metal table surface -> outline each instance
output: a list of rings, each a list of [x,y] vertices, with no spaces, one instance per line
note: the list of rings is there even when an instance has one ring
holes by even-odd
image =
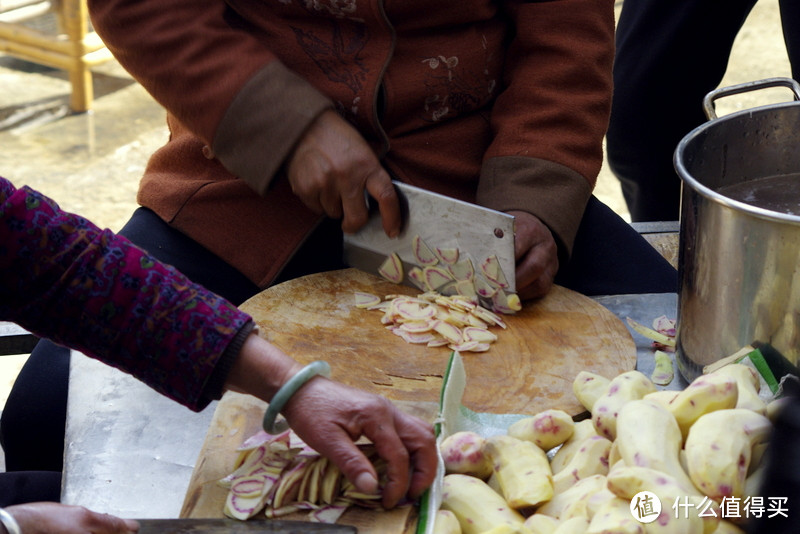
[[[93,510],[125,517],[162,519],[178,517],[194,466],[206,435],[216,404],[212,404],[200,413],[195,413],[157,393],[128,375],[73,351],[69,389],[62,503],[83,505]],[[677,311],[677,294],[650,294],[599,297],[595,299],[623,320],[628,316],[645,325],[662,314],[674,318]],[[650,341],[631,330],[637,349],[637,368],[649,376],[654,366]],[[677,374],[669,388],[682,389],[686,384]]]

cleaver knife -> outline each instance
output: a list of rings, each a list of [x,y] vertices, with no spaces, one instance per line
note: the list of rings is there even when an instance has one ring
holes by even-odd
[[[199,519],[138,519],[140,526],[139,534],[284,534],[304,534],[308,533],[325,534],[354,534],[358,531],[355,527],[346,525],[326,524],[297,521],[275,520],[258,520],[240,521],[229,519],[197,518]]]
[[[403,263],[404,273],[417,264],[411,243],[417,234],[431,248],[458,248],[460,260],[469,256],[477,273],[482,262],[492,255],[496,256],[509,285],[508,291],[515,292],[514,217],[508,214],[459,200],[393,180],[400,200],[403,224],[401,232],[397,238],[391,239],[384,233],[379,212],[373,208],[367,224],[354,234],[344,234],[344,260],[350,266],[376,275],[381,264],[391,253],[397,253]],[[404,283],[414,286],[405,275]]]

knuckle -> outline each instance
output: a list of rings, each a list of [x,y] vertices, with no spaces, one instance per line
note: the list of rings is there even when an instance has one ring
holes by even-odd
[[[349,213],[345,222],[348,228],[343,228],[344,230],[355,231],[366,223],[368,219],[367,214],[363,212],[359,213]]]

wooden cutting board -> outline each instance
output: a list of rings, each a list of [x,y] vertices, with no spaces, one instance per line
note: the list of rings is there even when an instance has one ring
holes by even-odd
[[[401,408],[432,422],[436,415],[443,375],[451,353],[450,349],[411,345],[384,329],[380,312],[354,308],[354,293],[359,290],[382,296],[393,294],[418,294],[413,288],[398,286],[353,268],[307,276],[269,288],[240,306],[259,324],[261,335],[304,364],[321,358],[331,363],[333,379],[391,398]],[[463,402],[470,409],[481,412],[534,414],[547,408],[560,408],[575,416],[585,411],[572,394],[572,380],[579,371],[588,370],[610,378],[636,367],[635,345],[625,325],[607,309],[578,293],[556,286],[544,299],[526,303],[522,312],[506,317],[508,329],[493,328],[499,338],[486,353],[462,353],[468,381]],[[259,430],[266,404],[249,396],[229,393],[218,404],[187,491],[181,518],[221,517],[226,491],[215,482],[231,472],[236,456],[235,449],[248,437]],[[357,526],[359,533],[410,534],[416,526],[416,510],[407,506],[386,513],[351,508],[339,523]],[[298,514],[287,519],[303,519]]]
[[[328,361],[332,368],[332,378],[395,400],[438,402],[442,379],[451,350],[410,344],[385,330],[380,321],[382,313],[354,307],[354,292],[363,291],[382,296],[400,293],[414,295],[420,291],[391,283],[353,268],[307,276],[272,287],[245,302],[240,308],[252,315],[264,337],[304,364],[319,359]],[[522,312],[506,317],[508,329],[492,328],[499,338],[486,353],[462,353],[468,379],[464,403],[470,409],[481,412],[534,414],[547,408],[560,408],[573,415],[585,411],[572,394],[572,381],[579,371],[588,370],[610,378],[636,367],[636,348],[627,327],[611,312],[591,299],[557,285],[544,299],[525,303]]]

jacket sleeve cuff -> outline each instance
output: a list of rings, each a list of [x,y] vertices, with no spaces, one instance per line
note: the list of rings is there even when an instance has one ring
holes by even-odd
[[[591,195],[591,187],[585,178],[577,172],[557,163],[537,158],[510,156],[489,158],[483,164],[477,194],[477,202],[481,205],[504,212],[515,210],[528,212],[540,219],[552,232],[559,249],[559,258],[565,262],[571,254],[575,237],[587,203]]]
[[[246,340],[251,333],[255,330],[256,326],[253,320],[248,320],[239,330],[233,338],[219,359],[201,394],[199,404],[203,407],[207,406],[211,401],[220,399],[224,391],[224,386],[228,375]]]
[[[220,122],[211,147],[214,155],[230,172],[242,179],[261,195],[266,192],[272,179],[310,124],[325,110],[333,107],[332,102],[310,84],[277,61],[273,61],[261,69],[247,82],[236,96]]]

